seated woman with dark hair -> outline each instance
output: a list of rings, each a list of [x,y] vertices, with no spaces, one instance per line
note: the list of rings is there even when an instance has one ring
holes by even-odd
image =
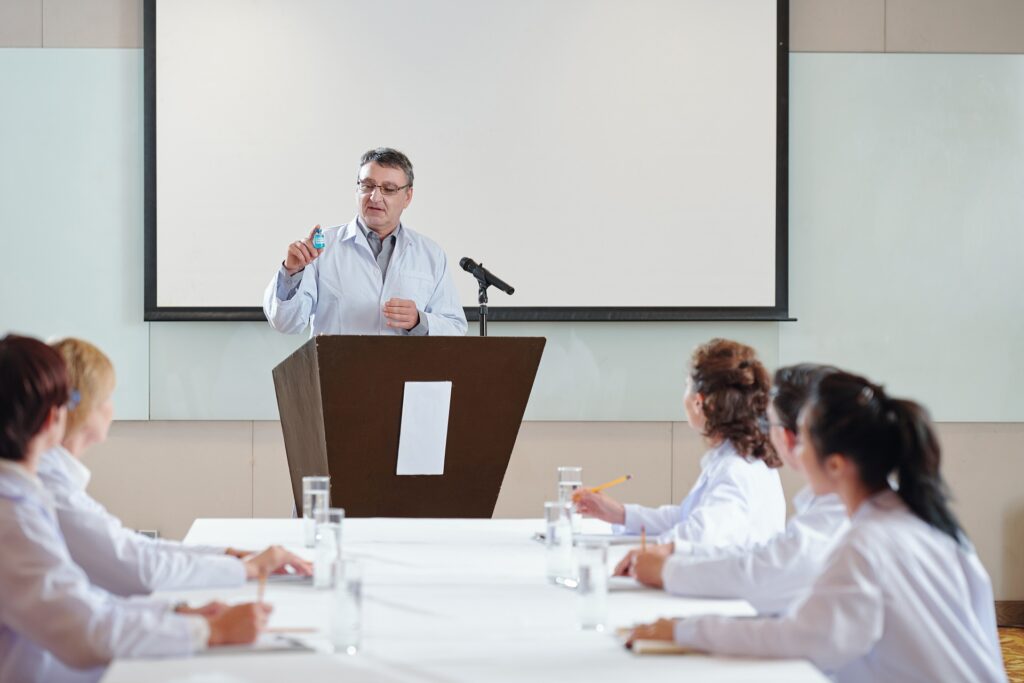
[[[822,379],[800,417],[797,450],[815,495],[838,494],[851,517],[851,525],[807,595],[782,616],[737,619],[711,615],[663,621],[635,628],[629,640],[673,640],[683,646],[725,655],[809,659],[838,682],[921,683],[976,681],[1006,682],[996,627],[993,596],[990,579],[949,507],[945,484],[940,473],[940,447],[925,409],[913,401],[890,398],[881,387],[852,374],[836,373]],[[898,490],[889,483],[893,475],[898,481]]]
[[[35,473],[41,453],[59,444],[64,433],[70,390],[64,364],[59,354],[41,341],[11,335],[0,340],[0,477],[0,611],[0,683],[34,681],[97,681],[112,658],[187,655],[214,645],[253,642],[264,626],[270,609],[262,605],[210,606],[199,614],[177,614],[168,602],[150,599],[124,600],[91,585],[85,574],[70,558],[59,529],[53,502]]]

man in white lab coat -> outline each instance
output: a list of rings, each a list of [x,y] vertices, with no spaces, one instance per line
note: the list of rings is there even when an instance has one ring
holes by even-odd
[[[455,289],[446,254],[435,242],[401,224],[401,215],[413,199],[413,169],[405,154],[390,148],[377,148],[362,155],[356,186],[359,215],[346,225],[324,228],[317,225],[307,238],[290,243],[286,257],[265,291],[264,310],[271,327],[285,333],[299,333],[311,324],[313,334],[413,335],[465,335],[468,325]]]

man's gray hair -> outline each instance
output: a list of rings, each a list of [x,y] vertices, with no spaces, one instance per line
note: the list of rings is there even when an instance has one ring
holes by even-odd
[[[392,148],[380,147],[367,152],[361,157],[360,168],[369,163],[374,162],[381,166],[400,169],[406,174],[408,186],[412,186],[414,177],[412,164],[406,155],[399,151]]]

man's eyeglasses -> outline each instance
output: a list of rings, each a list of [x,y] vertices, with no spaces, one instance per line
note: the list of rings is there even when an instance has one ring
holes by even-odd
[[[400,186],[396,186],[389,184],[379,185],[369,181],[357,181],[357,189],[360,194],[365,195],[371,195],[375,190],[379,190],[382,195],[387,196],[393,196],[398,192],[411,186],[410,184]]]

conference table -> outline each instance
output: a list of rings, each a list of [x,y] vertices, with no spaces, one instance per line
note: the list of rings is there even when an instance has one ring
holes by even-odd
[[[608,597],[608,627],[603,633],[578,627],[575,591],[547,581],[545,547],[531,536],[544,528],[542,520],[348,518],[343,524],[343,557],[358,560],[363,568],[363,637],[358,654],[333,653],[328,636],[331,591],[293,580],[268,581],[264,597],[274,608],[268,627],[286,630],[313,650],[298,652],[257,652],[242,648],[218,652],[218,648],[184,659],[115,660],[103,680],[109,683],[136,682],[221,683],[247,681],[365,681],[371,683],[466,683],[484,681],[550,681],[621,682],[700,681],[819,682],[828,680],[807,661],[715,657],[703,655],[635,655],[624,648],[614,629],[667,616],[685,616],[706,613],[743,616],[754,612],[746,601],[676,598],[625,579],[612,579]],[[277,543],[311,558],[313,552],[304,548],[301,519],[198,519],[186,537],[186,543],[255,548]],[[230,602],[255,601],[258,587],[253,583],[233,589],[166,592],[158,595],[197,604],[216,598]],[[583,533],[608,532],[607,524],[584,519]],[[628,546],[611,545],[609,567],[627,552]]]

